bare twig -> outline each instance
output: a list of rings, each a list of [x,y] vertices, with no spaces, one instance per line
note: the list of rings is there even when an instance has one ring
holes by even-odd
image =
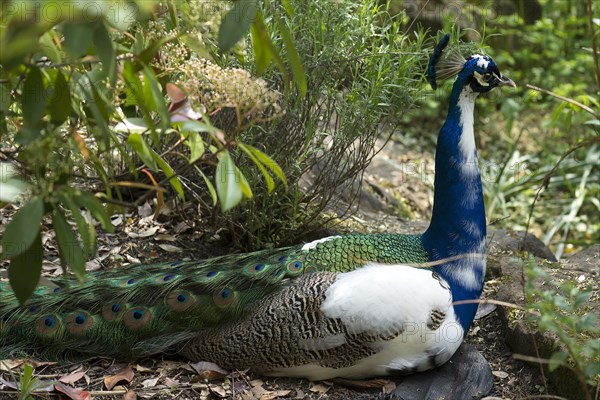
[[[595,137],[581,142],[565,152],[560,158],[551,170],[547,173],[545,175],[542,183],[538,189],[534,198],[532,205],[531,205],[523,239],[523,247],[529,230],[530,224],[532,217],[533,211],[541,193],[544,188],[548,186],[550,179],[554,174],[561,163],[565,158],[580,148],[592,145],[596,143],[600,143],[600,137]]]
[[[577,101],[567,97],[565,97],[553,92],[530,84],[526,84],[527,89],[528,88],[551,96],[566,102],[577,106],[581,108],[585,111],[589,113],[597,119],[600,119],[600,114],[596,113],[593,109]]]
[[[497,300],[489,299],[476,299],[472,300],[463,300],[452,302],[452,305],[475,304],[493,304],[516,309],[524,311],[528,311],[525,308],[514,303],[506,302]],[[530,311],[530,313],[534,314],[538,314],[536,312]]]
[[[597,82],[598,90],[600,93],[600,61],[598,57],[594,26],[592,6],[592,0],[587,0],[587,12],[589,21],[590,37],[591,39],[592,53],[595,65],[596,80]]]

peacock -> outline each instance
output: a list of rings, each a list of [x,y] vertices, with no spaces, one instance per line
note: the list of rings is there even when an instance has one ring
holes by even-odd
[[[210,361],[229,369],[249,369],[261,375],[299,377],[320,380],[337,377],[356,379],[429,370],[446,363],[461,344],[474,318],[479,299],[485,276],[486,222],[473,130],[474,101],[479,93],[486,93],[499,86],[515,86],[488,56],[476,54],[452,67],[457,77],[452,88],[447,118],[439,134],[435,159],[434,205],[430,225],[423,234],[354,234],[332,236],[295,246],[243,254],[231,254],[199,261],[179,261],[148,265],[141,264],[89,274],[83,283],[56,278],[38,289],[24,305],[18,303],[6,282],[0,282],[0,360],[24,355],[57,360],[103,356],[127,360],[160,353],[174,352],[196,361]],[[429,60],[428,79],[436,89],[436,67],[449,40],[448,34],[441,39]]]

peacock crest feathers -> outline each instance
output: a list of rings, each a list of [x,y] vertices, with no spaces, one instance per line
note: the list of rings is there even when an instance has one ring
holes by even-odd
[[[461,70],[465,67],[465,63],[469,60],[463,54],[474,54],[478,57],[488,57],[476,53],[481,53],[485,54],[481,49],[477,49],[475,44],[471,43],[461,43],[455,46],[448,46],[451,40],[451,36],[448,32],[440,40],[436,46],[429,60],[427,71],[427,79],[433,89],[437,89],[438,82],[452,78],[459,74]]]

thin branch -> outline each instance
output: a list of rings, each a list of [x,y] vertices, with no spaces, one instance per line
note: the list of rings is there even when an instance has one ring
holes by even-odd
[[[554,174],[563,160],[568,156],[580,148],[595,144],[596,143],[600,143],[600,137],[595,137],[584,141],[576,145],[561,155],[559,160],[549,172],[544,175],[543,181],[537,191],[532,204],[530,208],[529,214],[523,238],[523,248],[525,243],[526,237],[528,233],[534,209],[542,190],[548,186],[550,179]]]
[[[472,300],[463,300],[452,302],[452,305],[475,304],[491,304],[503,306],[516,309],[528,312],[525,308],[514,303],[506,302],[497,300],[489,299],[476,299]],[[528,311],[533,314],[538,314],[534,312]]]
[[[589,21],[590,35],[591,39],[592,53],[595,65],[596,81],[597,79],[598,90],[600,93],[600,61],[598,57],[594,26],[592,4],[592,0],[587,0],[587,12]]]
[[[538,91],[556,98],[581,108],[595,117],[596,119],[600,119],[600,114],[596,113],[593,109],[577,101],[570,98],[565,97],[553,92],[530,84],[526,84],[526,87],[533,90]]]

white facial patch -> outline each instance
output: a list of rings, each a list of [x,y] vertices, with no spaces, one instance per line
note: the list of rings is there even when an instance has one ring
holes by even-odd
[[[482,69],[487,69],[489,65],[489,61],[486,57],[482,55],[477,54],[472,57],[477,58],[478,58],[477,65],[479,67],[484,68]]]
[[[474,74],[475,79],[477,80],[480,85],[485,87],[489,86],[489,83],[485,81],[482,75],[475,71]]]

